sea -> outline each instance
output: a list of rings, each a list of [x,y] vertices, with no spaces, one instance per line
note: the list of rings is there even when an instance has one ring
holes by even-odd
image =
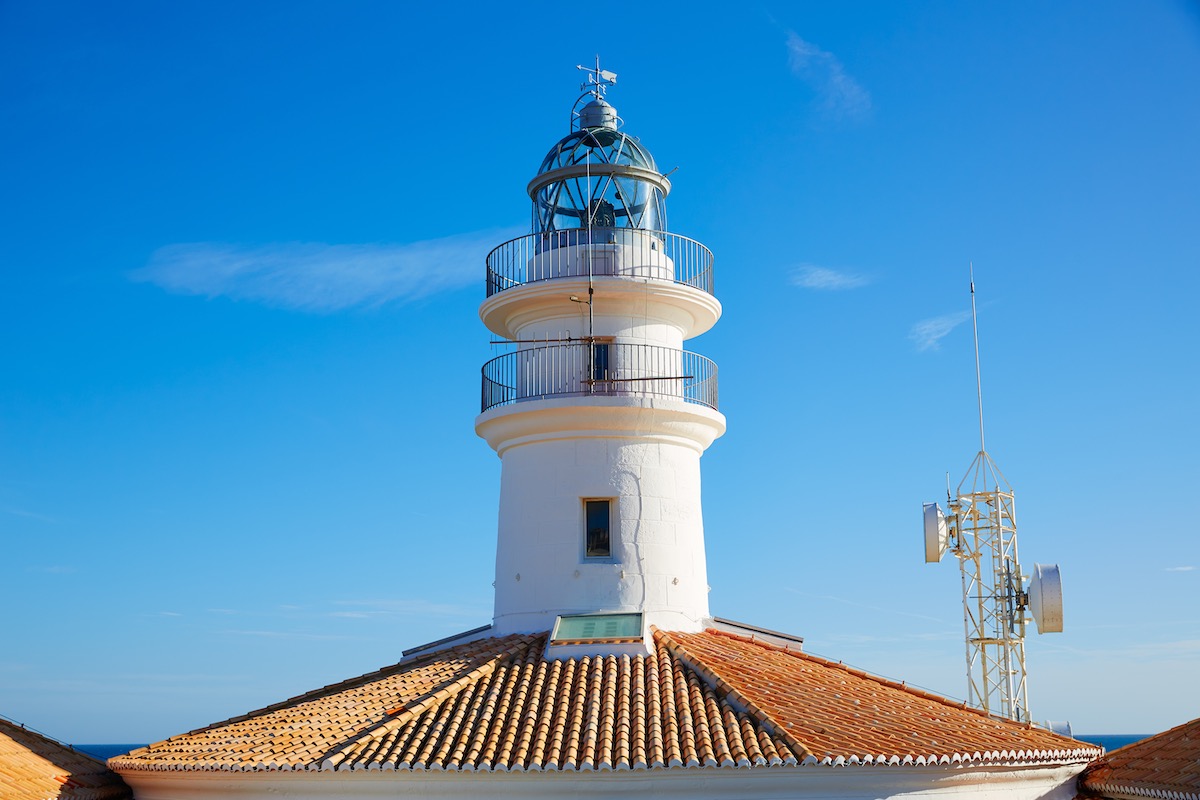
[[[100,760],[105,761],[114,757],[148,745],[135,743],[133,744],[71,744],[73,749],[84,753]]]
[[[1119,748],[1148,737],[1151,734],[1098,734],[1094,735],[1081,734],[1074,736],[1079,740],[1104,747],[1107,753]],[[103,761],[116,756],[125,754],[135,749],[146,746],[145,744],[74,744],[73,748]]]

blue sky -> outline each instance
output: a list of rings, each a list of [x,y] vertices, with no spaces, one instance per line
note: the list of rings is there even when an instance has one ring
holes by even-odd
[[[0,6],[0,353],[1,713],[66,741],[145,743],[398,661],[401,650],[490,621],[499,461],[473,433],[480,365],[494,353],[477,315],[487,249],[528,228],[527,180],[566,127],[584,64],[598,54],[620,80],[608,97],[672,179],[669,226],[713,249],[723,321],[688,347],[717,361],[729,431],[703,458],[712,609],[719,615],[805,636],[808,650],[957,697],[966,695],[958,569],[922,563],[920,509],[966,471],[978,444],[966,270],[975,264],[989,450],[1016,488],[1021,561],[1062,564],[1067,631],[1029,639],[1030,702],[1037,719],[1070,719],[1079,733],[1156,732],[1200,714],[1200,530],[1197,526],[1200,238],[1200,10],[1183,2],[659,4],[633,12],[589,6],[350,3],[6,3]]]

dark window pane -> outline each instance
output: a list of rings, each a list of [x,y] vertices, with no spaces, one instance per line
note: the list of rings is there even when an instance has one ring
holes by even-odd
[[[610,534],[610,500],[587,500],[585,504],[585,529],[586,533],[585,554],[589,557],[607,557],[611,555]]]
[[[593,360],[592,377],[593,381],[607,381],[609,377],[609,346],[606,344],[593,344],[592,348],[593,350],[592,356]]]

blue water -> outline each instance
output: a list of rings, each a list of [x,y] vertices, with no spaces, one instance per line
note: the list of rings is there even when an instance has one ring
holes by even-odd
[[[74,749],[103,761],[118,755],[122,755],[132,750],[146,746],[145,744],[77,744],[71,745]]]
[[[1146,738],[1152,734],[1078,734],[1074,738],[1090,743],[1099,745],[1105,748],[1106,752],[1111,752],[1119,748]]]

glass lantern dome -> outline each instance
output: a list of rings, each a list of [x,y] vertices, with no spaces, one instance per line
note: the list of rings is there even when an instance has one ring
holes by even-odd
[[[622,229],[636,229],[644,231],[664,231],[666,227],[665,198],[670,188],[669,182],[659,171],[651,154],[637,139],[620,131],[616,110],[603,99],[596,97],[586,104],[577,114],[577,127],[550,149],[528,189],[533,203],[533,233],[584,231],[605,231],[610,239]],[[576,239],[579,234],[567,234],[548,239]]]

